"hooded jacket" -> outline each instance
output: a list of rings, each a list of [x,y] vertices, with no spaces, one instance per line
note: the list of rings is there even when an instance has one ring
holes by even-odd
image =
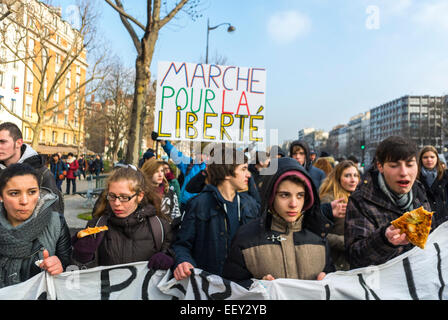
[[[231,223],[225,209],[225,201],[216,186],[207,184],[199,195],[193,198],[189,202],[174,244],[173,248],[176,258],[175,267],[182,262],[188,262],[196,267],[217,275],[221,275],[224,263],[231,243],[230,228]],[[237,194],[240,198],[239,226],[243,225],[257,218],[260,212],[260,207],[256,200],[245,192],[242,192]]]
[[[393,204],[380,188],[378,184],[378,177],[379,171],[372,166],[363,177],[363,180],[355,192],[353,192],[349,198],[347,206],[344,230],[344,236],[345,248],[347,256],[351,269],[381,264],[413,248],[412,244],[396,246],[392,245],[387,239],[385,235],[385,231],[392,221],[399,217],[404,213],[398,207]],[[412,204],[415,209],[421,206],[430,212],[431,209],[424,190],[419,181],[417,179],[412,186],[413,200]],[[432,230],[436,227],[433,215]]]
[[[224,267],[223,277],[241,284],[246,287],[250,287],[252,277],[259,279],[270,273],[275,278],[288,278],[310,280],[315,280],[320,272],[331,272],[335,270],[330,258],[328,245],[324,233],[322,237],[322,226],[331,226],[332,222],[322,214],[317,189],[311,184],[314,201],[311,207],[303,212],[301,217],[297,221],[289,223],[278,215],[270,210],[268,201],[275,191],[274,186],[281,176],[288,171],[297,171],[303,175],[310,181],[310,176],[296,160],[289,158],[280,158],[278,164],[278,169],[275,174],[266,179],[262,189],[262,217],[240,228],[233,242]]]
[[[313,166],[312,163],[310,156],[311,155],[308,143],[306,141],[302,140],[296,140],[291,143],[289,152],[289,156],[292,157],[292,153],[293,149],[295,146],[299,146],[303,148],[305,152],[305,162],[304,166],[306,170],[310,176],[317,190],[319,190],[320,186],[325,178],[326,177],[324,172],[320,169]]]
[[[57,187],[55,179],[53,175],[50,171],[46,166],[41,156],[30,146],[24,143],[21,148],[21,157],[17,163],[24,163],[28,164],[36,170],[38,174],[39,180],[39,186],[50,189],[52,192],[58,196],[58,200],[53,203],[52,208],[53,210],[58,212],[64,215],[64,205],[63,198],[61,193]],[[5,164],[2,162],[0,162],[0,171],[6,168]]]

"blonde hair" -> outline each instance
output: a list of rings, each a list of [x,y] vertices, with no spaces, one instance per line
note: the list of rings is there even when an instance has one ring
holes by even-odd
[[[437,172],[437,178],[438,180],[442,179],[445,170],[444,170],[436,148],[434,146],[428,145],[427,144],[420,152],[418,158],[418,177],[420,181],[421,179],[421,173],[423,165],[422,160],[424,154],[428,152],[432,152],[436,155],[437,161],[435,168],[436,168]]]
[[[350,195],[350,192],[346,191],[342,186],[340,182],[341,177],[344,170],[348,168],[352,167],[356,168],[357,173],[360,178],[360,173],[357,167],[353,161],[349,160],[343,160],[334,168],[323,182],[319,190],[319,197],[321,198],[326,195],[332,195],[334,199],[344,198],[344,202],[348,202],[348,199]]]

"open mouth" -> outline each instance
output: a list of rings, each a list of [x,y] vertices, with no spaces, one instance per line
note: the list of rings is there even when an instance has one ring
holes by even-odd
[[[397,184],[401,187],[408,187],[410,183],[410,181],[408,180],[401,180],[397,181]]]

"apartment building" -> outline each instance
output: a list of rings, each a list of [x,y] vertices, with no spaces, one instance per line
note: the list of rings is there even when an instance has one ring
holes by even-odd
[[[49,6],[37,0],[21,0],[14,2],[12,13],[0,23],[4,31],[0,35],[0,58],[5,63],[0,63],[0,94],[5,105],[10,107],[18,117],[10,115],[4,117],[6,110],[0,111],[1,121],[12,121],[21,126],[25,143],[33,144],[37,151],[44,154],[50,154],[56,152],[86,152],[83,143],[85,137],[83,107],[85,90],[82,85],[85,81],[87,68],[86,51],[82,47],[82,38],[77,30],[62,18],[61,9]],[[38,132],[35,138],[34,131]]]

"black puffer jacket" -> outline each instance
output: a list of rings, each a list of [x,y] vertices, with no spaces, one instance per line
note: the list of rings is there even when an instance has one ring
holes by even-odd
[[[156,215],[156,208],[149,204],[142,208],[139,208],[126,218],[116,218],[109,206],[107,210],[107,220],[106,224],[110,230],[105,232],[104,236],[97,250],[97,262],[99,266],[121,264],[142,261],[147,261],[157,252],[149,217]],[[163,228],[164,238],[160,252],[171,254],[169,249],[172,241],[172,234],[170,225],[167,220],[160,218]],[[99,217],[89,220],[88,227],[92,227],[96,225]]]
[[[273,191],[275,183],[283,173],[293,170],[300,172],[310,180],[310,176],[298,162],[290,158],[280,158],[278,164],[278,170],[274,175],[267,177],[262,189],[262,214],[261,218],[240,227],[234,240],[224,267],[223,277],[241,284],[246,287],[250,287],[252,277],[260,279],[269,273],[276,278],[289,278],[315,280],[320,272],[331,272],[335,270],[330,258],[328,245],[325,236],[333,222],[322,213],[318,194],[316,188],[312,185],[314,197],[314,202],[311,208],[305,211],[302,217],[293,223],[288,223],[277,215],[270,212],[268,200]]]
[[[421,182],[425,189],[432,211],[434,211],[433,220],[434,225],[431,225],[433,229],[444,222],[448,220],[448,174],[446,170],[441,179],[436,179],[430,187],[424,177],[420,176],[419,181]]]

